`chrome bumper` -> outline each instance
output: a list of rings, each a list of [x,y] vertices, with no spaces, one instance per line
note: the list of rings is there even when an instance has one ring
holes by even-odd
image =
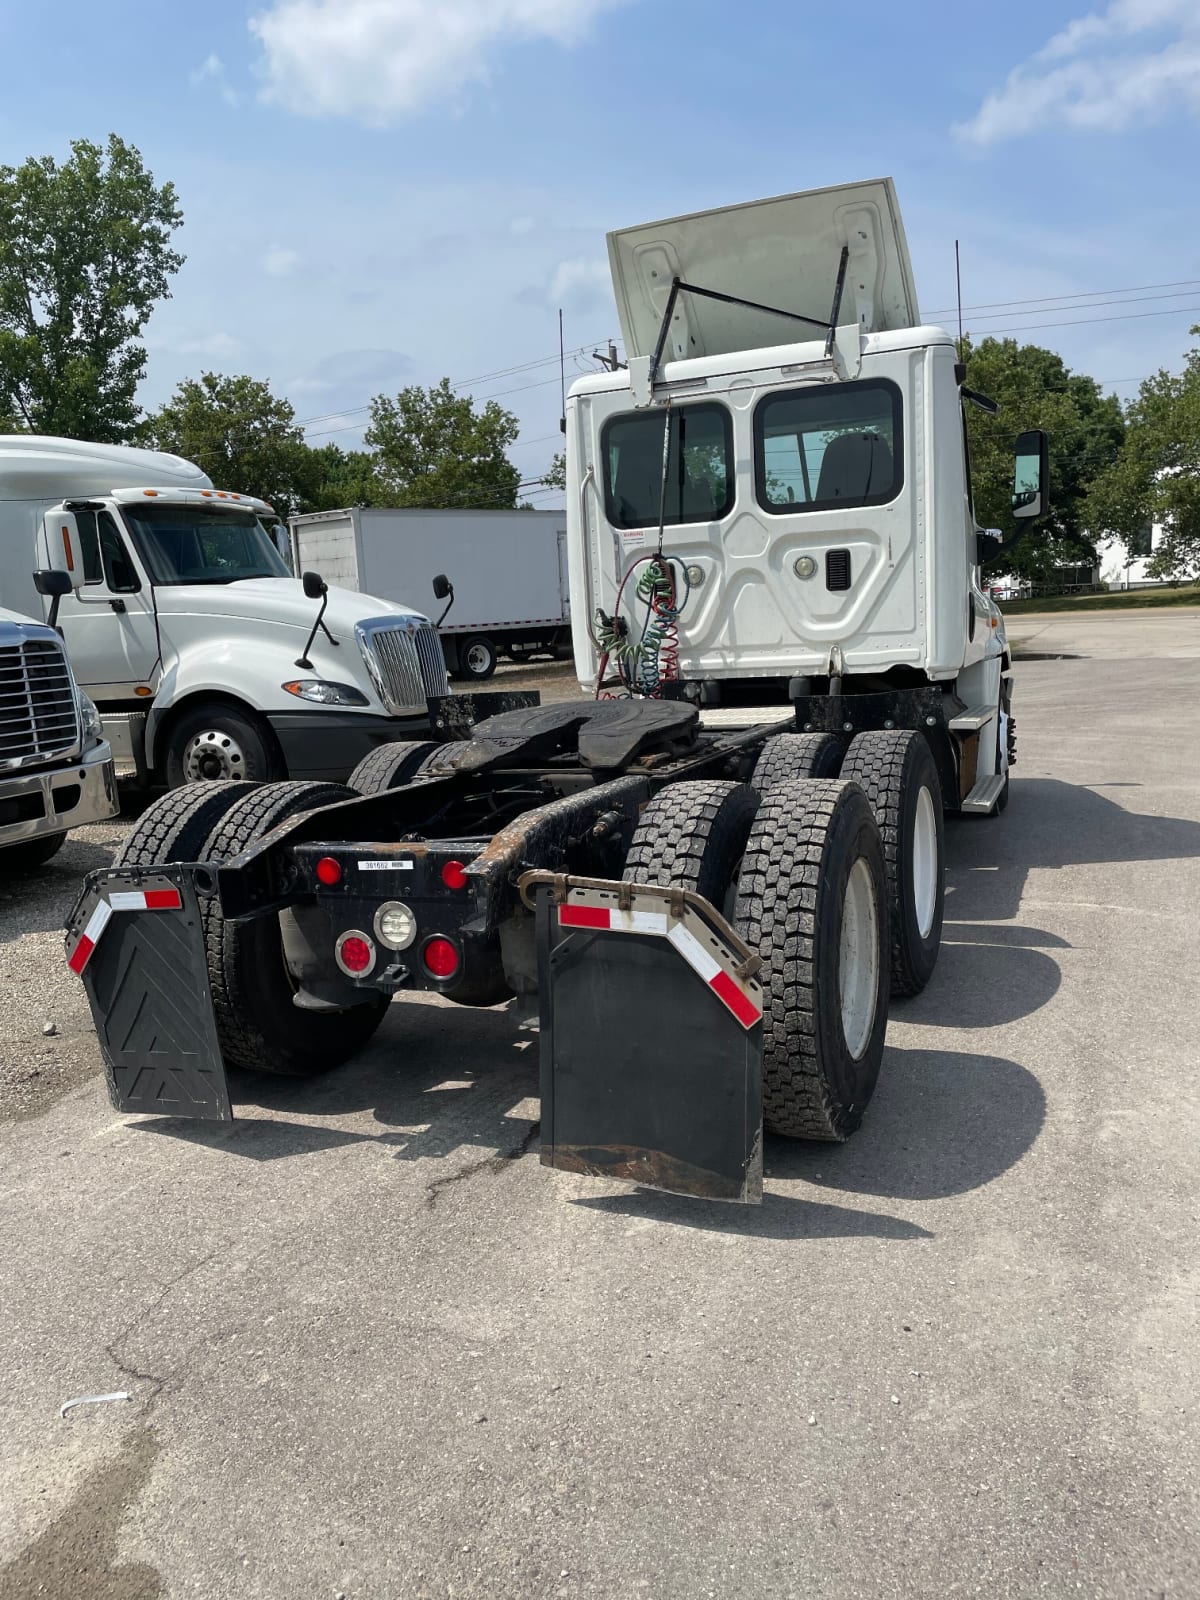
[[[108,743],[103,741],[87,752],[77,763],[17,776],[0,776],[0,847],[63,832],[81,825],[109,818],[118,812],[119,806],[112,754]]]

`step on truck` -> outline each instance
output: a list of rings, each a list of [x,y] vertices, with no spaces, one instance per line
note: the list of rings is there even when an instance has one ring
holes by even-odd
[[[91,877],[66,933],[68,961],[87,986],[115,1105],[125,1111],[228,1120],[231,1068],[302,1076],[334,1067],[368,1042],[398,990],[424,990],[466,1006],[508,1006],[540,1034],[541,1160],[552,1167],[747,1204],[761,1199],[762,1132],[840,1142],[861,1123],[879,1071],[890,998],[917,994],[932,978],[942,931],[944,816],[995,816],[1005,807],[1014,748],[1010,661],[1002,618],[979,581],[994,542],[975,526],[963,434],[964,374],[949,334],[921,323],[893,185],[884,179],[620,231],[608,240],[629,368],[575,383],[566,416],[570,580],[580,698],[483,719],[459,743],[397,742],[366,757],[345,787],[308,783],[221,785],[165,797],[133,829],[113,870]],[[1031,520],[1046,508],[1045,439],[1026,433],[1016,443],[1014,511]]]

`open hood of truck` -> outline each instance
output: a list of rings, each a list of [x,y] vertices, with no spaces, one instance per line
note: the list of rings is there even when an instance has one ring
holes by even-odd
[[[916,291],[894,185],[887,177],[677,217],[608,234],[612,278],[627,357],[648,356],[654,352],[673,279],[812,318],[823,324],[829,323],[842,249],[850,249],[838,324],[858,324],[867,333],[919,325]],[[674,359],[765,347],[820,337],[819,330],[771,315],[691,295],[680,294],[665,354]]]
[[[316,618],[320,603],[306,597],[298,580],[268,578],[245,580],[227,584],[164,585],[155,587],[155,603],[160,616],[185,615],[232,619],[250,624],[260,622],[293,627],[307,634]],[[353,640],[355,624],[365,619],[386,616],[402,619],[420,615],[409,609],[378,598],[330,586],[324,620],[333,634],[343,640]]]

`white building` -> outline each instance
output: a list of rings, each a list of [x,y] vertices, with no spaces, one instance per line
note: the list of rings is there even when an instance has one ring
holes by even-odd
[[[1156,523],[1147,527],[1141,540],[1128,546],[1120,539],[1111,539],[1098,544],[1100,560],[1100,580],[1108,589],[1117,590],[1129,588],[1152,587],[1161,585],[1165,580],[1148,576],[1148,569],[1152,555],[1160,548],[1164,535],[1163,525]]]

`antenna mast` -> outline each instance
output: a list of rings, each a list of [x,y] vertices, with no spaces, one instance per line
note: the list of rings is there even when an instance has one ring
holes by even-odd
[[[963,323],[960,254],[959,242],[956,238],[955,246],[956,283],[957,295],[958,327],[958,352],[959,362],[963,361]]]

